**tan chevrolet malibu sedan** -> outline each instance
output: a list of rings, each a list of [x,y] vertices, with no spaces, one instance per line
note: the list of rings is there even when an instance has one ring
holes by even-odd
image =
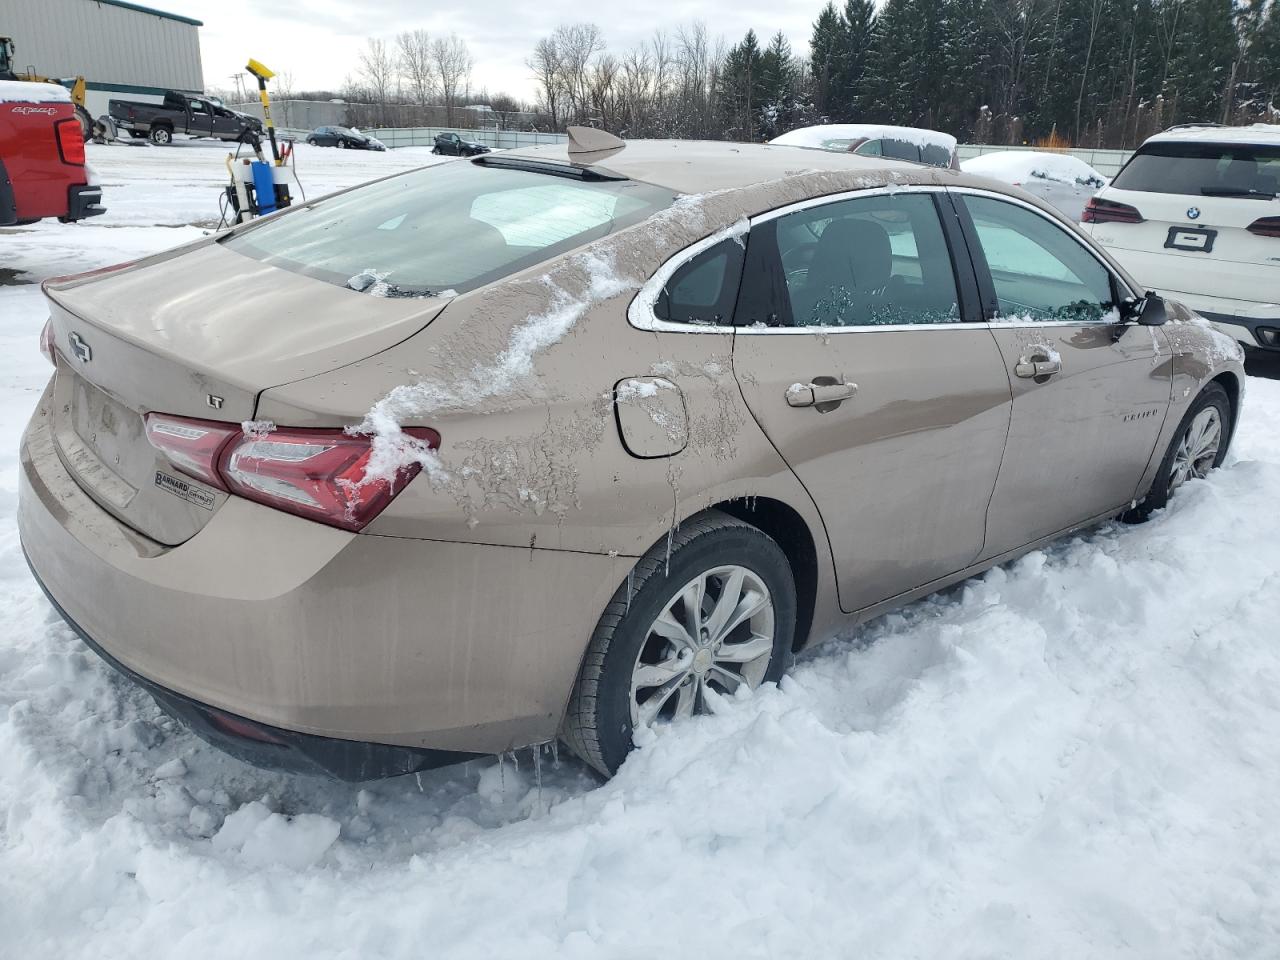
[[[51,314],[44,344],[57,369],[23,438],[19,530],[32,569],[54,604],[85,642],[208,740],[252,762],[362,781],[561,738],[604,775],[618,770],[640,726],[678,721],[738,692],[778,679],[796,650],[1099,520],[1158,509],[1178,486],[1222,463],[1240,411],[1244,379],[1239,348],[1180,306],[1146,293],[1092,240],[1024,192],[952,170],[785,146],[675,142],[589,143],[582,134],[566,145],[454,160],[377,181],[122,267],[45,283]]]

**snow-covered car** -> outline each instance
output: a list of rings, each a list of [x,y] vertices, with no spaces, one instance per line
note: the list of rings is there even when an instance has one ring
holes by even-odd
[[[44,284],[51,314],[42,345],[56,368],[22,439],[17,526],[32,570],[59,611],[86,642],[209,740],[248,760],[364,780],[563,738],[589,765],[610,774],[625,760],[638,727],[678,720],[781,676],[796,650],[1104,518],[1158,509],[1179,485],[1222,462],[1238,417],[1244,375],[1237,344],[1138,286],[1102,249],[1014,189],[979,178],[878,158],[816,150],[800,165],[791,151],[757,144],[622,141],[577,129],[569,142],[416,169],[312,201],[128,265]]]
[[[854,153],[863,156],[880,156],[948,168],[958,168],[957,141],[950,135],[927,129],[874,124],[826,124],[792,130],[772,140],[772,144]]]
[[[1143,284],[1182,301],[1247,347],[1280,351],[1280,151],[1280,126],[1260,124],[1242,127],[1199,125],[1174,127],[1145,141],[1112,181],[1089,204],[1083,217],[1087,230]]]
[[[994,179],[1020,187],[1057,209],[1074,222],[1080,222],[1088,200],[1107,184],[1107,180],[1090,165],[1070,154],[1033,151],[996,151],[961,161],[961,168],[967,172]]]

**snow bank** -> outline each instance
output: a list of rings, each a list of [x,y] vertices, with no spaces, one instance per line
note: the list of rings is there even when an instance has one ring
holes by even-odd
[[[597,787],[570,761],[483,763],[361,787],[262,773],[217,754],[162,717],[146,697],[118,681],[55,620],[23,571],[10,516],[0,521],[0,605],[8,627],[0,648],[0,929],[13,956],[126,957],[178,951],[196,960],[252,951],[279,957],[421,957],[424,944],[447,957],[631,957],[661,929],[687,956],[860,957],[1271,957],[1280,907],[1280,835],[1270,827],[1280,816],[1280,654],[1274,642],[1274,595],[1280,584],[1280,517],[1267,507],[1280,480],[1280,384],[1253,381],[1235,461],[1206,482],[1192,481],[1152,523],[1079,536],[881,620],[805,659],[783,683],[676,729],[660,730],[608,785]],[[16,423],[33,398],[23,391],[4,394],[3,476],[13,477]],[[24,365],[4,368],[24,385],[43,377],[32,320],[22,334]],[[178,756],[187,773],[159,782],[152,771]]]
[[[828,124],[795,129],[770,141],[774,144],[826,149],[844,150],[852,142],[867,139],[893,139],[908,142],[920,147],[935,146],[954,154],[957,144],[955,137],[936,131],[917,128],[870,124]]]
[[[0,103],[71,104],[71,96],[67,89],[58,84],[48,83],[13,81],[0,81]]]
[[[1108,180],[1083,161],[1069,154],[1050,153],[1031,151],[998,151],[961,161],[961,167],[965,172],[987,177],[1016,185],[1024,185],[1033,178],[1097,189],[1107,184]]]

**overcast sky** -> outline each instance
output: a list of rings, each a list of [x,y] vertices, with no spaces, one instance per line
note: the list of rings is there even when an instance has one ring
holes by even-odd
[[[161,9],[202,20],[201,39],[205,83],[207,88],[231,88],[231,77],[251,55],[278,72],[291,71],[296,88],[339,88],[345,77],[356,73],[358,52],[368,35],[390,40],[400,31],[421,28],[440,34],[456,33],[467,42],[474,58],[473,88],[487,87],[490,93],[504,91],[531,101],[536,90],[524,63],[537,39],[549,33],[557,24],[591,20],[601,28],[611,51],[621,52],[648,37],[659,26],[671,32],[678,26],[702,19],[711,33],[735,42],[751,27],[765,40],[781,29],[798,52],[806,49],[812,22],[825,0],[690,0],[660,6],[636,1],[595,6],[564,0],[434,0],[217,0],[141,0]]]

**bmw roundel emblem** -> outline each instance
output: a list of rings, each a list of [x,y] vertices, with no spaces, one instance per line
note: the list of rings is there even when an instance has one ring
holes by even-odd
[[[1194,220],[1198,219],[1201,212],[1198,207],[1192,206],[1187,211],[1187,215],[1189,219]]]

